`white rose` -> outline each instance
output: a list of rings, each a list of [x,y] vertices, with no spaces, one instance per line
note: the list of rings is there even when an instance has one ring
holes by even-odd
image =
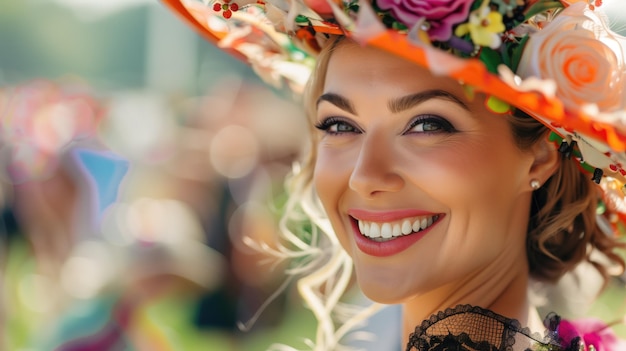
[[[611,112],[623,109],[626,98],[624,53],[620,42],[625,39],[610,30],[601,18],[588,8],[587,4],[580,2],[571,5],[557,15],[555,19],[540,30],[530,36],[523,53],[517,73],[522,78],[534,77],[553,80],[557,87],[556,96],[563,102],[566,109],[576,110],[590,104],[595,105],[602,112]]]

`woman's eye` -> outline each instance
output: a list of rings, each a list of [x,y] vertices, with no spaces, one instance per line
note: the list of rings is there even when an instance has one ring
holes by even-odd
[[[408,128],[407,133],[434,133],[447,132],[449,133],[455,131],[454,127],[446,120],[440,117],[434,116],[420,116],[413,121]]]
[[[355,130],[353,127],[347,124],[342,122],[339,122],[332,125],[328,128],[328,131],[333,132],[354,132]]]
[[[437,131],[441,129],[441,126],[436,123],[430,122],[431,121],[427,121],[425,122],[421,122],[414,126],[411,130],[413,132],[432,132]]]
[[[329,118],[322,121],[315,125],[316,128],[326,132],[330,134],[355,133],[359,133],[359,130],[348,122],[334,118]]]

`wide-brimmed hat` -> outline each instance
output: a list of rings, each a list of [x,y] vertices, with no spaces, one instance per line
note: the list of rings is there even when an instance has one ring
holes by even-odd
[[[297,93],[301,93],[315,65],[316,56],[329,38],[335,35],[349,36],[361,44],[376,47],[425,67],[435,74],[452,77],[473,91],[487,95],[486,105],[495,113],[508,113],[515,109],[521,110],[542,122],[553,131],[551,137],[564,155],[575,159],[594,181],[603,187],[611,211],[624,219],[626,212],[624,200],[626,177],[626,39],[609,29],[607,17],[601,12],[601,0],[289,0],[161,0],[209,40],[239,59],[249,63],[259,76],[274,86],[287,86]]]

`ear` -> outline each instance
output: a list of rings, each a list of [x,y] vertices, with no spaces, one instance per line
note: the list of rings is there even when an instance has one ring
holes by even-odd
[[[542,186],[556,171],[561,164],[561,156],[554,144],[546,138],[543,138],[530,147],[530,152],[533,158],[533,162],[530,168],[528,176],[528,182],[538,180]]]

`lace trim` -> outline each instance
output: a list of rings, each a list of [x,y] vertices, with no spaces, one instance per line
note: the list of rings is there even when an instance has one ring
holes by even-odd
[[[531,333],[530,328],[523,328],[518,320],[508,318],[486,309],[480,307],[468,305],[459,305],[454,308],[450,308],[432,315],[429,319],[423,321],[410,336],[406,351],[431,351],[516,351],[537,350],[566,351],[575,350],[573,339],[570,347],[563,348],[558,333],[558,325],[561,319],[555,314],[549,315],[545,322],[547,329],[543,337],[538,333]]]

